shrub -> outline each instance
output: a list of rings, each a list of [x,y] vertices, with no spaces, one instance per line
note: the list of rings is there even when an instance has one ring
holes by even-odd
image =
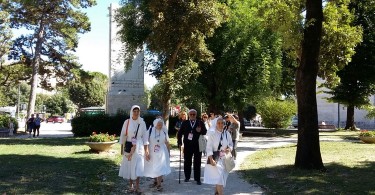
[[[8,115],[6,115],[0,114],[0,128],[9,128],[9,120],[11,120],[13,122],[14,126],[14,130],[17,130],[19,126],[18,123],[18,121],[14,118]]]
[[[266,99],[257,107],[260,112],[264,126],[268,128],[285,128],[289,126],[290,125],[292,116],[296,113],[296,105],[293,101],[289,101],[285,100],[284,101],[278,100],[271,98],[267,98],[269,99]]]
[[[125,120],[129,118],[129,115],[122,113],[120,113],[114,116],[110,116],[106,114],[92,115],[83,115],[73,118],[71,122],[72,126],[72,131],[75,136],[90,136],[93,131],[100,132],[108,132],[109,134],[113,134],[120,135],[123,124]],[[155,115],[143,115],[142,118],[144,119],[147,129],[155,119]],[[170,117],[169,122],[169,129],[170,129],[169,133],[175,133],[174,126],[176,121],[175,117]]]

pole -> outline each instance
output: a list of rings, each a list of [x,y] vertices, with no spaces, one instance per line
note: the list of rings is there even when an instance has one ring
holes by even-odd
[[[20,105],[20,82],[18,85],[18,98],[17,102],[18,100],[17,105],[17,120],[19,120]]]
[[[179,185],[181,182],[181,146],[179,147],[180,153],[179,166]]]
[[[337,125],[339,129],[340,127],[340,105],[338,102],[338,125]]]

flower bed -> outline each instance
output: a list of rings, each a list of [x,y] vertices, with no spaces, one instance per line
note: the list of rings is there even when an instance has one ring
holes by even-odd
[[[96,132],[93,132],[88,141],[86,144],[87,145],[91,148],[91,150],[98,152],[107,151],[110,149],[113,144],[117,143],[116,137],[115,133],[114,135],[110,135],[107,133],[101,133],[97,134]]]
[[[359,133],[359,137],[363,142],[368,143],[375,143],[375,131],[361,130],[360,135]]]

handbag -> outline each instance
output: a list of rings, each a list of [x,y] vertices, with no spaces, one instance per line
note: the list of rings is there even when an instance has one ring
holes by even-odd
[[[229,154],[225,154],[224,164],[225,168],[226,171],[229,172],[233,170],[235,166],[235,163],[234,159],[230,153]]]
[[[131,151],[132,146],[133,148],[133,143],[128,141],[127,140],[126,142],[128,133],[129,119],[128,121],[126,130],[125,137],[125,143],[123,147],[123,151],[127,153],[130,153]],[[137,137],[138,131],[140,124],[138,124],[135,137]]]
[[[199,151],[202,152],[206,150],[207,142],[206,137],[205,139],[204,135],[200,135],[199,140],[198,138],[199,147]]]

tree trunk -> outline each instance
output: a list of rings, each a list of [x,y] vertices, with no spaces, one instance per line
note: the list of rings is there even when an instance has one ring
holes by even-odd
[[[40,58],[41,52],[44,36],[44,25],[43,21],[41,21],[39,29],[37,36],[37,39],[35,49],[35,55],[32,64],[33,69],[32,74],[31,83],[31,87],[29,99],[27,114],[27,118],[30,118],[31,114],[34,113],[36,98],[36,92],[38,84],[38,74],[40,63]]]
[[[302,51],[300,65],[297,70],[296,77],[296,87],[298,110],[298,139],[295,163],[295,167],[306,169],[325,169],[322,160],[320,150],[317,107],[316,92],[316,80],[319,67],[318,61],[320,49],[320,45],[322,26],[323,15],[322,8],[322,0],[306,0],[306,26],[304,30],[304,38],[302,44]]]
[[[349,105],[347,108],[347,117],[345,129],[352,129],[352,127],[355,131],[356,126],[355,128],[354,119],[354,111],[355,109],[353,105]]]

